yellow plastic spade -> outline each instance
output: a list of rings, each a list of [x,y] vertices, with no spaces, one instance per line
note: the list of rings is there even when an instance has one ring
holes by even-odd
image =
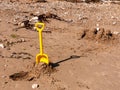
[[[38,64],[40,62],[47,64],[49,64],[48,55],[43,53],[43,49],[42,38],[42,31],[44,28],[44,23],[36,23],[35,26],[37,30],[39,33],[39,41],[40,45],[39,43],[40,47],[40,53],[36,55],[36,64]]]

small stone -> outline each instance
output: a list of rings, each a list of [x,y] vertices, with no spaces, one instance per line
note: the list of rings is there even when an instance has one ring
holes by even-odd
[[[69,13],[67,12],[63,13],[66,15]]]
[[[37,11],[35,13],[39,14],[41,12]]]
[[[96,24],[96,30],[99,31],[100,30],[99,25],[100,24]]]
[[[38,22],[38,17],[34,17],[29,20],[29,21],[36,22]]]
[[[9,66],[5,64],[4,67],[5,67]]]
[[[25,25],[24,23],[20,23],[21,28],[22,26],[26,26]]]
[[[116,17],[112,16],[111,15],[111,19],[114,19]]]
[[[101,29],[97,27],[96,30],[99,31]]]
[[[36,27],[33,27],[34,30],[36,30]]]
[[[2,44],[0,44],[0,47],[3,48],[4,48],[4,45]]]
[[[8,77],[4,75],[0,77],[5,78]]]
[[[114,25],[118,23],[116,22],[111,23]]]
[[[96,26],[99,26],[99,24],[96,24]]]
[[[115,35],[120,34],[120,32],[115,32],[117,31],[113,32],[113,34],[117,34]]]
[[[22,40],[20,41],[25,42],[25,39],[23,38],[20,39]]]
[[[36,10],[35,15],[39,15],[40,13],[41,12],[37,11]]]
[[[39,87],[39,85],[37,84],[32,84],[32,88],[35,89]]]

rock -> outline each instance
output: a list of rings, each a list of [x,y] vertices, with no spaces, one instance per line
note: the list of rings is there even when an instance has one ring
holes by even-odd
[[[97,27],[99,27],[99,24],[96,24]]]
[[[37,84],[32,84],[32,88],[35,89],[39,87],[39,85]]]
[[[5,67],[9,66],[5,64],[4,67]]]
[[[113,32],[113,34],[117,35],[120,34],[120,32],[115,32],[117,31]]]
[[[112,16],[111,15],[111,19],[114,19],[116,17]]]
[[[0,44],[0,47],[3,48],[4,48],[4,45],[2,44]]]
[[[38,11],[35,12],[36,16],[37,15],[41,13]]]
[[[5,75],[0,76],[3,78],[4,78],[8,77]]]
[[[95,29],[98,31],[101,29],[98,27]]]
[[[26,40],[23,38],[21,38],[21,42],[25,42]]]
[[[114,25],[118,23],[116,22],[111,23]]]
[[[28,21],[34,22],[34,23],[38,22],[38,17],[37,16],[32,18]]]
[[[96,30],[99,31],[100,30],[99,25],[100,24],[96,24]]]

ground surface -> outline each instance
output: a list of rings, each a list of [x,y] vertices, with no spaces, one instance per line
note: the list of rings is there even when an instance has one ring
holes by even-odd
[[[4,48],[0,48],[0,90],[32,90],[32,84],[39,84],[39,87],[35,90],[120,90],[120,33],[119,35],[120,29],[120,5],[116,4],[112,4],[106,3],[105,4],[97,3],[96,4],[90,3],[91,4],[81,3],[61,2],[55,1],[57,2],[34,3],[14,2],[15,0],[12,2],[7,1],[9,0],[5,0],[0,2],[0,44],[4,44]],[[15,24],[27,19],[32,18],[31,14],[42,14],[47,12],[51,12],[70,22],[61,21],[54,19],[49,19],[49,23],[45,22],[46,24],[45,30],[52,31],[49,33],[43,32],[44,47],[44,51],[48,54],[50,60],[55,63],[60,64],[54,68],[57,70],[50,75],[44,75],[40,76],[40,78],[29,81],[24,80],[20,80],[14,81],[8,78],[9,76],[15,73],[22,71],[26,71],[28,66],[35,61],[35,57],[39,50],[38,36],[38,32],[34,31],[34,30],[22,28],[16,31],[13,30],[20,26]],[[102,28],[99,30],[95,30],[95,28]]]

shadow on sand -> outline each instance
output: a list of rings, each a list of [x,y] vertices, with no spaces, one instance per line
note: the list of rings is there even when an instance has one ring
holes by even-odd
[[[61,60],[55,63],[50,63],[50,64],[53,68],[56,67],[60,66],[60,63],[67,61],[76,59],[81,57],[82,56],[72,55],[70,57],[63,60]]]

